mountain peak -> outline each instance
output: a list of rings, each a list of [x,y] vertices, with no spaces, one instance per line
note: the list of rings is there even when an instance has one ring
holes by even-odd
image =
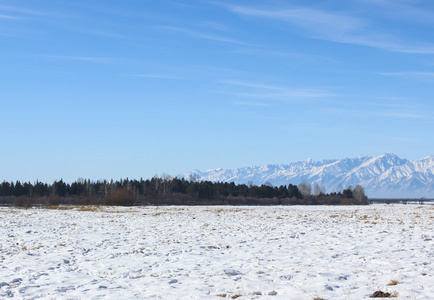
[[[399,157],[393,153],[389,152],[387,152],[382,155],[378,157],[382,158],[397,159],[399,159]]]
[[[403,159],[392,153],[387,153],[374,158],[368,155],[361,155],[355,158],[325,160],[316,162],[311,158],[301,161],[283,165],[273,164],[261,166],[240,168],[233,170],[218,169],[203,171],[196,170],[179,176],[188,179],[194,174],[195,178],[217,182],[233,182],[237,184],[245,184],[252,183],[259,186],[267,182],[275,186],[293,184],[297,185],[301,183],[319,184],[324,186],[327,192],[338,192],[347,187],[359,185],[363,186],[369,197],[383,197],[387,198],[400,197],[416,198],[425,197],[434,197],[434,155],[428,156],[420,161],[414,161]]]
[[[395,165],[395,164],[399,165],[404,164],[408,162],[406,159],[402,159],[393,153],[391,153],[390,152],[382,155],[377,158],[379,160],[384,161],[391,165]]]
[[[425,157],[421,160],[423,161],[428,160],[434,160],[434,155],[430,155]]]

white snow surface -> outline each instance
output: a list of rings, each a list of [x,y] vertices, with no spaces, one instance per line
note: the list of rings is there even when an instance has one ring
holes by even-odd
[[[325,299],[367,299],[376,291],[395,293],[399,299],[434,299],[434,207],[430,205],[373,205],[369,206],[335,206],[205,207],[141,207],[119,208],[100,207],[93,211],[81,211],[78,207],[61,210],[0,208],[0,298],[31,299],[222,299],[236,297],[240,299],[310,299],[317,297]],[[387,285],[396,279],[397,285]]]

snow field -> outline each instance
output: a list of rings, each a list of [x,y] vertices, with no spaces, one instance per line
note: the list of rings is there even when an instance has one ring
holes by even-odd
[[[399,299],[434,299],[434,207],[410,205],[375,205],[371,206],[349,206],[315,207],[311,206],[235,207],[143,207],[121,208],[116,207],[52,209],[32,209],[0,208],[0,298],[35,299],[220,299],[312,299],[317,296],[326,299],[366,299],[376,291],[396,293]],[[396,280],[396,285],[387,285]]]

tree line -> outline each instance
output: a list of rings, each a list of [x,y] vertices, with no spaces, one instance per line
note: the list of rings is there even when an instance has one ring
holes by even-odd
[[[361,186],[349,187],[339,192],[326,194],[322,186],[303,183],[297,186],[292,184],[276,186],[265,184],[258,186],[251,184],[239,184],[224,182],[201,181],[196,178],[186,179],[173,177],[163,174],[147,180],[132,180],[128,179],[95,181],[81,178],[72,183],[66,183],[62,179],[51,184],[43,183],[38,181],[34,183],[17,181],[13,182],[4,181],[0,185],[0,205],[30,206],[37,205],[121,205],[125,206],[138,205],[311,205],[368,204],[366,194]]]

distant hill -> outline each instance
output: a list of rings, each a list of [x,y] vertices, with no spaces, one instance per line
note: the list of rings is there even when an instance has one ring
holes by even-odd
[[[387,153],[378,157],[372,157],[367,155],[351,158],[316,161],[309,159],[288,164],[274,164],[262,166],[246,167],[232,170],[218,169],[203,171],[195,170],[178,176],[188,179],[193,176],[200,180],[206,180],[214,182],[233,182],[237,184],[248,184],[261,185],[267,183],[275,186],[306,183],[323,185],[327,193],[341,190],[350,186],[360,185],[364,187],[366,194],[370,197],[382,197],[386,198],[403,197],[413,198],[428,197],[434,197],[434,155],[428,156],[418,161],[402,159],[392,153]]]

